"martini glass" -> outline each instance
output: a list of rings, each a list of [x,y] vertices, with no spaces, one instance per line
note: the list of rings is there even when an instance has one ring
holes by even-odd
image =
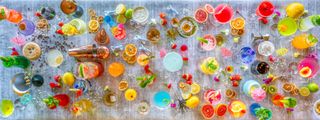
[[[54,50],[50,50],[47,54],[46,61],[47,62],[49,66],[53,67],[57,67],[61,65],[63,63],[64,59],[63,55],[62,54],[59,50],[55,49],[52,49]]]
[[[1,115],[4,117],[8,117],[12,115],[14,111],[14,103],[10,100],[2,100],[0,103]]]
[[[163,60],[163,64],[165,69],[171,72],[175,72],[180,70],[182,68],[183,64],[183,60],[181,55],[175,52],[169,52],[171,53],[167,53]]]
[[[280,35],[285,36],[289,36],[293,34],[297,31],[298,27],[298,26],[295,20],[291,18],[287,18],[289,17],[281,19],[278,23],[278,26],[277,27],[280,34]]]
[[[18,28],[19,32],[20,33],[26,36],[33,34],[35,30],[35,26],[33,22],[29,20],[23,20],[18,24]]]
[[[234,14],[233,12],[234,12],[232,7],[227,4],[219,4],[215,9],[214,17],[218,23],[223,24],[225,24],[229,22],[232,18]]]
[[[155,93],[153,98],[153,102],[157,108],[162,109],[168,108],[169,103],[170,105],[171,98],[168,92],[166,91],[161,90]]]

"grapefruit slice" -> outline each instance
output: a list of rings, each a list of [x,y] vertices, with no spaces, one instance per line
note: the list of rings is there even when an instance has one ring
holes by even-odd
[[[215,114],[214,107],[210,104],[206,104],[202,106],[201,111],[202,116],[206,119],[212,119],[213,118]]]
[[[204,8],[206,11],[207,12],[210,14],[214,14],[215,13],[215,9],[213,8],[214,7],[209,4],[205,4]]]
[[[207,21],[208,15],[208,14],[204,9],[200,8],[196,10],[194,14],[195,21],[197,21],[199,23],[203,23]]]
[[[227,110],[228,109],[226,104],[219,104],[216,109],[216,114],[221,117],[222,116],[224,116],[226,114]]]

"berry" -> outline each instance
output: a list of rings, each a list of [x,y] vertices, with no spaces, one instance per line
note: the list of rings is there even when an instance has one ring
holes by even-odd
[[[239,82],[237,81],[233,81],[232,84],[233,87],[238,87],[239,86]]]
[[[63,22],[59,22],[58,24],[61,28],[64,24]]]
[[[183,57],[183,61],[188,61],[188,57]]]
[[[61,77],[59,75],[55,75],[57,76],[54,76],[54,80],[57,82],[60,82],[61,81]]]
[[[161,25],[165,26],[167,24],[167,20],[165,19],[161,19]]]
[[[55,88],[61,88],[60,84],[55,83],[51,82],[49,84],[51,89],[52,87],[52,89]]]
[[[169,89],[173,86],[172,85],[170,82],[167,86],[168,90]]]
[[[176,49],[177,45],[174,43],[171,44],[171,49]]]
[[[192,79],[192,75],[190,74],[184,74],[183,73],[182,78],[186,80],[191,80]]]
[[[258,21],[260,21],[264,24],[267,24],[268,22],[267,18],[266,17],[262,17],[258,19],[260,20]]]
[[[38,11],[37,13],[36,11],[35,16],[40,17],[41,15]]]
[[[12,51],[11,56],[18,56],[20,54],[16,51]]]
[[[62,34],[64,34],[61,29],[60,29],[55,32],[58,34],[64,35]]]
[[[166,15],[165,13],[161,12],[159,15],[161,19],[165,19]]]
[[[190,85],[192,84],[192,80],[187,80],[186,83]]]
[[[188,49],[187,45],[183,44],[180,48],[181,51],[187,51]]]
[[[153,72],[151,71],[149,65],[146,65],[144,68],[145,73],[148,74],[149,74]]]

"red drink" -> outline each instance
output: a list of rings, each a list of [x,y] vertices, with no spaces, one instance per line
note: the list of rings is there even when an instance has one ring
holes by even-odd
[[[233,8],[230,6],[226,4],[220,4],[215,8],[215,12],[214,17],[217,21],[218,23],[223,24],[228,23],[232,18],[234,14],[233,12]]]
[[[265,0],[263,1],[259,4],[259,5],[256,10],[256,14],[261,17],[267,17],[273,14],[274,12],[275,7],[274,6],[270,1]]]

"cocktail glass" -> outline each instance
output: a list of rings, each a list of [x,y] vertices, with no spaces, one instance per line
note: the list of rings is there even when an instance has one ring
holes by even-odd
[[[7,100],[5,99],[1,101],[0,104],[1,113],[2,117],[8,117],[12,115],[14,111],[14,104],[11,100]]]
[[[226,4],[219,4],[215,9],[214,17],[218,23],[223,24],[225,24],[229,22],[232,18],[234,14],[233,12],[234,12],[232,7],[230,5]]]
[[[318,100],[315,102],[314,101],[313,109],[313,113],[316,117],[316,118],[320,119],[320,99]]]
[[[181,55],[175,52],[169,52],[171,53],[167,53],[163,60],[163,64],[165,69],[171,72],[175,72],[180,70],[182,68],[183,64],[183,60]]]
[[[289,36],[293,34],[297,31],[298,27],[298,26],[295,20],[292,18],[286,17],[288,18],[284,18],[282,19],[278,22],[278,26],[277,27],[280,34],[280,35],[285,36]]]
[[[200,44],[201,48],[207,51],[210,51],[214,49],[216,45],[216,40],[214,36],[209,34],[206,35],[205,34],[203,38],[207,41],[201,41]]]
[[[211,57],[209,57],[204,60],[203,61],[200,65],[200,69],[202,73],[203,72],[205,74],[211,75],[215,73],[219,68],[219,65],[215,58]]]
[[[271,2],[267,0],[263,0],[258,6],[256,10],[256,14],[261,17],[267,17],[273,14],[274,12],[275,7]]]
[[[28,20],[23,20],[18,24],[18,28],[19,32],[20,33],[26,36],[33,34],[35,30],[35,26],[33,22]]]
[[[238,100],[234,100],[233,102],[232,100],[228,106],[228,111],[230,112],[231,116],[235,118],[239,118],[243,116],[246,112],[246,106],[242,101]]]
[[[63,55],[62,54],[59,50],[55,49],[50,50],[47,54],[46,61],[49,66],[53,67],[57,67],[61,65],[63,63],[64,59]]]
[[[298,69],[299,73],[301,77],[305,77],[310,78],[314,77],[317,73],[319,69],[319,65],[317,59],[309,57],[307,57],[303,59],[299,62]]]
[[[274,44],[272,42],[268,41],[264,41],[262,42],[258,45],[258,49],[257,50],[260,55],[266,56],[270,56],[275,50]]]
[[[81,62],[78,67],[78,73],[80,77],[88,80],[89,79],[95,78],[101,75],[103,72],[104,71],[103,68],[102,64],[97,62]]]
[[[291,42],[293,47],[297,49],[304,49],[315,46],[317,44],[318,40],[314,35],[305,33],[301,33],[303,34],[298,35],[293,38],[292,42]]]
[[[161,90],[159,91],[154,94],[153,101],[154,104],[157,108],[162,109],[168,108],[169,103],[170,105],[171,99],[170,94],[166,91]]]
[[[20,73],[16,74],[12,79],[11,82],[13,91],[18,95],[21,96],[29,91],[31,87],[31,83],[29,83],[25,80],[25,76],[24,73]]]
[[[252,62],[251,69],[251,71],[252,73],[257,75],[260,74],[265,74],[269,72],[270,67],[268,63],[261,61],[256,60],[253,64]]]
[[[243,47],[240,51],[240,58],[242,62],[243,63],[248,64],[252,63],[255,59],[256,55],[255,51],[251,48],[249,47]]]

